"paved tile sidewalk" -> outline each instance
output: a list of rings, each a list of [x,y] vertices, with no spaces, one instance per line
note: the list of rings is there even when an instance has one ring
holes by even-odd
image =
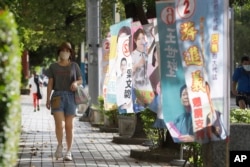
[[[31,96],[23,95],[21,100],[22,108],[22,132],[20,139],[19,159],[16,167],[81,167],[85,166],[90,167],[108,167],[121,166],[125,167],[129,166],[134,167],[164,167],[171,166],[166,163],[152,163],[134,159],[129,156],[131,149],[143,149],[147,147],[136,145],[124,145],[112,143],[113,136],[118,136],[118,133],[106,133],[100,132],[98,128],[92,127],[89,122],[83,122],[79,121],[79,117],[75,119],[75,136],[72,149],[73,161],[69,162],[63,161],[62,159],[56,160],[53,154],[57,146],[56,139],[54,132],[54,121],[49,110],[46,109],[44,99],[41,101],[41,111],[33,112],[32,100]]]

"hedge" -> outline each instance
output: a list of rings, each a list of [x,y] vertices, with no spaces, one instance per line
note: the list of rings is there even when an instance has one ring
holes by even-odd
[[[17,28],[13,14],[9,10],[0,10],[0,166],[3,167],[16,166],[18,148],[19,142],[19,138],[21,130],[21,116],[20,93],[21,69],[21,61],[20,46],[18,37]]]

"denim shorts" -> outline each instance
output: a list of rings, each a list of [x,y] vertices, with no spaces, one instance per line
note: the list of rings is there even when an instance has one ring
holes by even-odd
[[[76,115],[76,110],[77,106],[74,99],[74,92],[68,91],[54,91],[51,97],[51,114],[53,115],[54,112],[64,112],[64,115]]]
[[[250,105],[250,93],[239,92],[237,93],[240,95],[236,96],[236,105],[239,106],[239,102],[240,100],[244,100],[244,101],[247,107],[248,106]]]

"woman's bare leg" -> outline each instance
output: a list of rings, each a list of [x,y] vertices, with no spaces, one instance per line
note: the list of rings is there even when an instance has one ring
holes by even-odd
[[[74,120],[75,116],[65,116],[65,126],[66,138],[67,148],[67,152],[70,151],[71,151],[72,143],[73,143],[74,131]]]

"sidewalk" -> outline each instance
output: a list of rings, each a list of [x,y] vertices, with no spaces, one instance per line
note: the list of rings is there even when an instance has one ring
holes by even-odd
[[[55,160],[54,153],[57,145],[56,138],[54,131],[54,121],[49,110],[46,109],[45,104],[45,98],[42,99],[40,106],[40,111],[33,112],[32,97],[27,95],[22,95],[21,99],[22,111],[22,132],[20,137],[19,157],[16,167],[85,167],[83,166],[92,167],[111,167],[117,166],[130,167],[166,167],[170,166],[169,164],[162,162],[157,163],[141,161],[130,157],[130,149],[145,149],[148,148],[140,145],[125,145],[112,143],[113,137],[119,135],[116,133],[108,133],[100,132],[98,128],[92,127],[89,122],[83,122],[79,121],[79,115],[75,120],[75,135],[72,150],[73,161],[63,161],[63,159]]]

